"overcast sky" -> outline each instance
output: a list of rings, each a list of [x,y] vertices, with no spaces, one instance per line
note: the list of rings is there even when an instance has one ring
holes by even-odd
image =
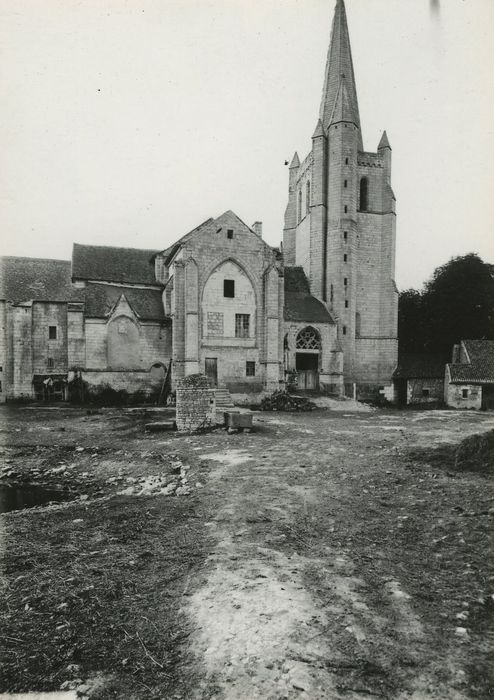
[[[284,164],[296,149],[302,159],[308,153],[317,118],[335,0],[0,0],[0,137],[1,141],[0,194],[1,254],[70,258],[72,242],[162,249],[207,218],[232,208],[248,225],[262,219],[266,241],[277,246],[282,238],[288,171]],[[417,287],[451,256],[474,251],[494,263],[494,0],[346,0],[365,149],[375,151],[383,128],[387,130],[393,151],[393,186],[397,199],[397,281],[399,288]]]

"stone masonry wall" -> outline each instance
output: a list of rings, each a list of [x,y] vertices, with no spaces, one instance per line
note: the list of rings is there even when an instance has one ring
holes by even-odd
[[[32,336],[33,342],[32,353],[33,373],[37,374],[52,373],[66,373],[68,368],[67,323],[67,303],[33,302],[32,309]],[[50,339],[49,333],[49,327],[55,327],[56,339]]]
[[[216,426],[215,411],[215,392],[210,388],[206,377],[198,375],[191,375],[190,379],[180,380],[177,383],[176,394],[176,422],[178,431],[189,432]]]
[[[449,407],[461,409],[480,409],[482,405],[482,388],[480,385],[460,384],[452,384],[450,383],[446,385],[445,392],[446,402]],[[464,391],[467,395],[464,396]]]

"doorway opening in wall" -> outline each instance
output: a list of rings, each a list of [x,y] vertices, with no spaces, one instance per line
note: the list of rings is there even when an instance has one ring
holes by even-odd
[[[297,335],[296,342],[295,368],[297,373],[297,386],[299,390],[308,391],[317,391],[319,388],[319,364],[321,345],[320,335],[317,330],[311,327],[308,327],[301,330]]]
[[[217,359],[218,358],[205,358],[205,374],[211,387],[217,388],[218,384]]]
[[[306,391],[315,391],[319,389],[319,374],[318,370],[319,362],[319,353],[314,353],[296,352],[296,368],[298,380],[298,389]]]

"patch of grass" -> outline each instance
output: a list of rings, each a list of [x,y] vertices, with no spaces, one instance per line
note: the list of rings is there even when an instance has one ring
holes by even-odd
[[[436,468],[461,472],[475,472],[479,474],[492,475],[494,471],[494,430],[469,436],[456,445],[442,445],[435,448],[422,448],[411,451],[410,456],[413,461],[427,462]]]
[[[3,661],[0,673],[0,691],[58,690],[63,682],[78,677],[84,679],[96,672],[111,676],[111,684],[92,697],[100,699],[113,697],[144,699],[169,697],[172,692],[181,692],[189,679],[182,678],[178,669],[185,660],[184,643],[190,632],[181,610],[182,596],[187,593],[196,570],[204,559],[205,534],[195,515],[195,499],[116,497],[104,503],[73,506],[65,509],[5,515],[3,570],[0,609],[0,655]]]

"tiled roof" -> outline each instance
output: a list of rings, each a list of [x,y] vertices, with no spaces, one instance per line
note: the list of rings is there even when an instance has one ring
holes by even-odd
[[[53,301],[72,301],[83,299],[83,292],[73,288],[71,281],[71,265],[70,261],[7,256],[0,258],[0,299],[18,303],[34,300]]]
[[[133,287],[124,287],[105,284],[89,283],[85,289],[85,316],[95,318],[107,318],[115,305],[123,294],[134,311],[140,319],[161,321],[165,320],[161,290],[144,289]]]
[[[398,365],[393,375],[393,378],[418,378],[444,378],[446,361],[444,357],[430,354],[423,354],[401,353],[398,359]]]
[[[74,244],[72,259],[72,275],[74,279],[95,280],[124,283],[157,285],[153,256],[160,251],[153,250]]]
[[[452,383],[494,383],[494,340],[463,340],[462,342],[467,352],[470,363],[451,363],[448,365]]]
[[[334,324],[334,320],[324,304],[310,293],[310,286],[304,271],[302,267],[285,267],[284,272],[285,301],[284,312],[284,316],[285,320],[290,321],[313,323],[325,323]]]

